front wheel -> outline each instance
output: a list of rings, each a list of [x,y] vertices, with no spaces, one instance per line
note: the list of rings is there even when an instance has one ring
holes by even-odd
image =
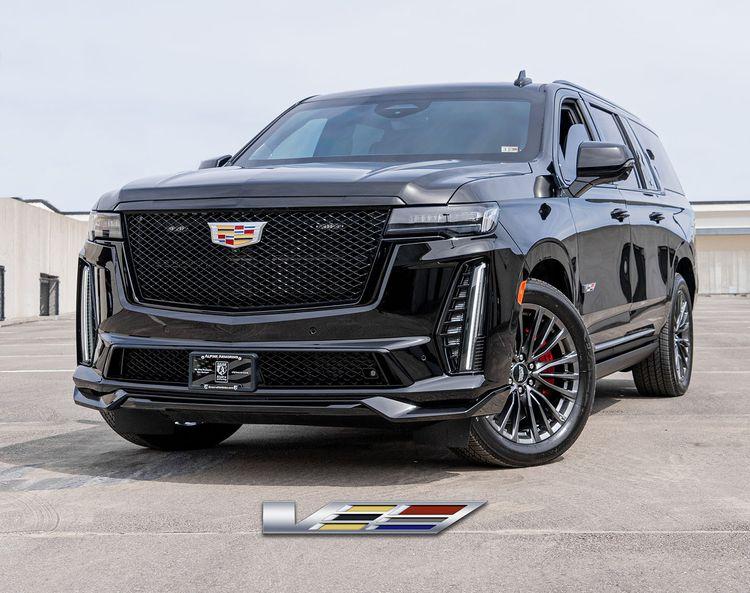
[[[589,416],[595,393],[595,360],[592,345],[582,318],[571,302],[560,291],[541,281],[528,280],[517,326],[514,355],[509,379],[511,390],[504,408],[500,414],[474,418],[472,422],[467,447],[453,450],[459,455],[484,464],[517,467],[531,466],[549,462],[564,453],[578,438]]]

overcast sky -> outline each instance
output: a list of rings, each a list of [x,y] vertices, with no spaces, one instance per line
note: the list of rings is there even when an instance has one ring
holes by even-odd
[[[750,72],[750,8],[746,2],[636,1],[443,1],[373,0],[368,2],[183,0],[173,2],[2,0],[0,4],[0,195],[43,198],[66,210],[87,210],[102,193],[139,177],[194,168],[202,158],[235,151],[290,103],[309,95],[358,88],[432,82],[512,81],[521,67],[537,82],[565,78],[593,89],[638,114],[660,134],[691,199],[750,197],[748,167]]]

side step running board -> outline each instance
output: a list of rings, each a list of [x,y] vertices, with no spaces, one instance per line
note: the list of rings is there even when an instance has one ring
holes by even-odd
[[[657,340],[654,341],[638,348],[606,359],[600,362],[597,360],[596,369],[597,380],[606,376],[630,367],[644,359],[656,349],[658,344]]]

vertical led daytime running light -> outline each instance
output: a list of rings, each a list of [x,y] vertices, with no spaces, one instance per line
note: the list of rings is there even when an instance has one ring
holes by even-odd
[[[463,371],[470,371],[474,369],[474,360],[475,350],[484,316],[485,286],[486,283],[485,279],[487,264],[483,262],[474,267],[471,278],[471,283],[469,289],[467,308],[466,314],[465,337],[463,343],[460,368]]]
[[[94,286],[93,271],[90,265],[85,265],[82,269],[81,277],[80,296],[80,329],[81,353],[82,363],[92,365],[96,343],[96,313],[94,303]]]
[[[464,264],[460,269],[442,320],[440,335],[449,371],[453,373],[481,371],[484,352],[484,324],[487,276],[488,266],[486,262],[474,261]]]

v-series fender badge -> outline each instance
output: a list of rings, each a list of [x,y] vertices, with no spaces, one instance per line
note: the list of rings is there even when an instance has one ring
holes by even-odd
[[[267,535],[284,534],[302,534],[309,535],[332,534],[362,535],[383,534],[388,535],[411,534],[433,535],[439,533],[484,505],[486,501],[438,502],[363,502],[341,501],[331,502],[298,523],[296,521],[296,504],[290,501],[263,502],[262,517],[262,532]]]

